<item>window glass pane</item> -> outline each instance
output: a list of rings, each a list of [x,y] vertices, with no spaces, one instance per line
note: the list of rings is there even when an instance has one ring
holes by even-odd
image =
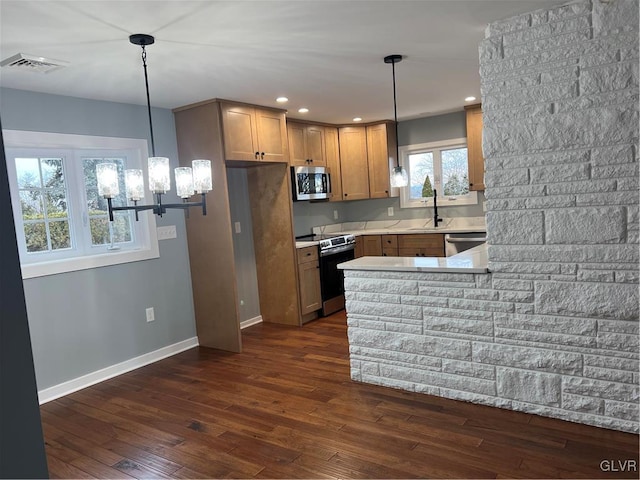
[[[36,158],[17,158],[15,159],[18,188],[22,189],[25,188],[37,188],[41,187],[39,165],[39,160]]]
[[[49,188],[64,189],[64,181],[63,164],[61,158],[43,158],[41,161],[41,165],[43,181],[43,187]]]
[[[22,215],[23,220],[44,219],[44,211],[42,203],[42,196],[39,190],[23,190],[19,192]]]
[[[449,196],[464,195],[469,193],[468,167],[467,156],[467,148],[456,148],[458,149],[441,150],[443,188],[445,196]]]
[[[36,223],[32,223],[24,224],[24,230],[26,242],[27,252],[31,252],[48,251],[48,246],[46,228],[44,222],[38,222]]]
[[[52,219],[57,218],[67,218],[67,201],[64,190],[50,190],[45,194],[47,214],[48,218]]]
[[[410,199],[419,199],[423,197],[430,197],[433,195],[434,175],[434,161],[432,152],[422,152],[409,155],[410,189]]]
[[[49,223],[49,228],[51,239],[52,249],[55,250],[71,248],[71,239],[69,229],[69,223],[66,221],[53,221]]]
[[[131,232],[132,229],[131,224],[131,219],[130,215],[123,212],[118,212],[114,217],[114,221],[112,227],[113,228],[114,242],[119,243],[128,242],[132,241],[132,237]]]
[[[94,216],[89,219],[91,234],[91,241],[93,246],[110,244],[109,221],[107,216]]]

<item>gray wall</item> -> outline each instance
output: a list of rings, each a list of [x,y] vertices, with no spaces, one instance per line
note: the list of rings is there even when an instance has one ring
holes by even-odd
[[[236,233],[234,226],[233,241],[239,304],[238,308],[240,321],[250,320],[260,315],[260,307],[254,249],[252,223],[247,176],[247,171],[243,168],[228,168],[227,173],[228,189],[231,219],[232,223],[240,222],[241,233]]]
[[[176,225],[178,238],[159,242],[160,258],[150,260],[25,280],[24,285],[38,389],[44,389],[195,336],[195,325],[188,254],[183,213],[171,210],[165,217],[157,219],[158,225]],[[146,107],[43,94],[2,88],[0,94],[3,128],[8,129],[135,138],[148,138],[148,124]],[[177,146],[172,112],[165,109],[152,109],[157,154],[170,157],[173,165],[177,166]],[[145,319],[146,307],[154,307],[156,320],[149,324]],[[177,197],[169,195],[168,201],[177,201]]]
[[[429,207],[400,209],[400,198],[387,198],[342,202],[322,203],[294,202],[294,224],[296,235],[302,235],[310,232],[312,227],[335,223],[380,220],[400,220],[433,217],[433,210]],[[400,146],[411,145],[466,137],[466,120],[465,111],[441,115],[398,122],[398,137]],[[479,191],[479,201],[478,205],[439,208],[439,215],[443,217],[477,217],[484,216],[484,194]],[[388,207],[394,207],[394,217],[388,216]],[[334,221],[333,210],[339,210],[339,219]]]

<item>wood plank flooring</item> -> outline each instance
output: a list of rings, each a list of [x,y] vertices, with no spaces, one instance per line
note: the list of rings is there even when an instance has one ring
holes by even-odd
[[[198,347],[43,405],[41,411],[51,478],[512,478],[638,478],[638,471],[601,471],[600,461],[614,461],[615,470],[622,470],[618,461],[632,460],[638,466],[638,436],[531,415],[353,382],[349,379],[348,349],[344,311],[298,328],[265,324],[243,330],[243,354],[233,354]]]

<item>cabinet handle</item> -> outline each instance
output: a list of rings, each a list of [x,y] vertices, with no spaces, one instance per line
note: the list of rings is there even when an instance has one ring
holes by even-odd
[[[312,254],[308,252],[306,255],[307,256],[313,255]]]
[[[473,183],[469,183],[470,188],[472,185],[473,187]]]
[[[388,190],[385,190],[385,193],[388,194],[389,193]]]
[[[264,152],[261,152],[260,156],[261,154],[261,159],[265,159],[264,158],[265,153]]]
[[[258,159],[259,155],[259,152],[255,152],[255,159]]]
[[[344,193],[345,198],[348,194],[346,193]]]

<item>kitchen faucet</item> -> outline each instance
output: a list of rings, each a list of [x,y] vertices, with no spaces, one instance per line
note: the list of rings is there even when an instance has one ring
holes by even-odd
[[[433,191],[433,198],[434,214],[433,221],[434,227],[438,228],[438,223],[443,221],[443,219],[438,217],[437,202],[437,192],[435,188]]]

